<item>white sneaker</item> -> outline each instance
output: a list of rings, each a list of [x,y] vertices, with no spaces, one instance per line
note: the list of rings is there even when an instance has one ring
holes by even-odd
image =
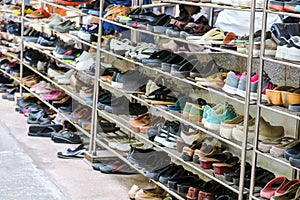
[[[57,80],[60,79],[70,79],[70,78],[73,74],[74,73],[74,69],[72,69],[68,71],[62,75],[58,75],[53,78]]]
[[[77,69],[82,71],[90,69],[94,66],[96,65],[96,63],[94,59],[92,58],[90,58],[84,61],[78,62],[76,65],[76,67]]]
[[[79,31],[78,33],[78,37],[83,40],[89,42],[91,41],[91,34],[87,32]]]
[[[47,73],[50,78],[55,78],[53,77],[58,76],[63,75],[59,73],[51,68],[49,68],[47,72]]]
[[[81,55],[77,58],[76,57],[75,61],[78,62],[84,61],[90,58],[93,58],[92,54],[88,53],[90,52],[84,51],[83,51]]]
[[[286,49],[286,53],[285,54],[284,59],[292,61],[298,61],[299,63],[300,59],[300,56],[299,58],[300,52],[300,37],[298,36],[294,36],[290,38],[289,41],[289,43],[291,44],[287,45]]]
[[[48,25],[48,26],[50,29],[54,29],[54,25],[55,26],[61,23],[62,21],[63,23],[63,19],[60,15],[56,14],[53,14],[51,17],[50,21]]]

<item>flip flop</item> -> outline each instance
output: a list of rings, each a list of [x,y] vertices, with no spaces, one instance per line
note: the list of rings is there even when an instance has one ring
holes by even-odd
[[[82,149],[77,151],[71,152],[58,152],[57,155],[58,158],[70,159],[71,158],[84,158],[84,155],[85,149]]]

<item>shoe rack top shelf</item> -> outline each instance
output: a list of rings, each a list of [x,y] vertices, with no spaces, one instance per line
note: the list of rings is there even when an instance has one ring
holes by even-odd
[[[264,56],[261,58],[265,61],[267,61],[275,63],[282,65],[291,66],[291,67],[300,68],[300,63],[294,62],[294,63],[290,61],[278,60],[277,60],[273,57],[268,57]],[[300,18],[300,15],[299,16]]]
[[[256,150],[256,153],[263,156],[268,158],[277,162],[285,165],[289,167],[298,171],[300,171],[300,169],[296,167],[291,166],[289,162],[284,158],[277,158],[273,156],[269,153],[264,153],[258,150]]]
[[[145,176],[146,176],[145,172],[141,170],[134,165],[132,164],[123,156],[124,152],[122,152],[112,149],[107,143],[96,137],[95,139],[96,143],[97,143],[101,146],[108,150],[115,155],[120,159],[123,161],[138,172],[139,173]],[[178,199],[179,200],[184,200],[186,199],[175,192],[169,189],[168,187],[161,183],[153,180],[150,181],[152,181],[157,185],[159,186],[170,194],[174,197]]]
[[[300,18],[300,14],[298,13],[284,12],[272,10],[267,9],[266,11],[267,13],[271,13],[280,15],[293,17]]]
[[[287,109],[283,107],[277,106],[269,106],[266,104],[260,103],[259,106],[264,109],[272,111],[280,114],[283,115],[299,120],[300,120],[300,114],[299,112],[295,112]]]
[[[25,63],[22,64],[25,65],[25,66],[33,71],[41,77],[50,83],[51,83],[56,87],[61,90],[62,90],[67,94],[73,98],[73,99],[77,101],[83,105],[87,106],[91,108],[91,105],[88,104],[81,98],[76,94],[74,92],[70,91],[72,89],[67,87],[68,86],[61,85],[52,80],[51,79],[40,72],[35,68]]]
[[[28,92],[30,93],[41,101],[50,108],[61,115],[63,118],[67,120],[77,128],[78,132],[82,133],[89,138],[90,137],[90,133],[71,121],[64,113],[60,111],[49,103],[49,102],[42,100],[39,95],[33,92],[27,87],[23,85],[22,84],[22,88],[23,88]]]
[[[114,56],[124,60],[128,61],[137,65],[141,67],[143,67],[156,72],[157,73],[162,74],[169,77],[170,78],[181,81],[185,83],[208,91],[213,93],[224,97],[235,101],[242,104],[245,104],[245,102],[242,98],[235,95],[233,95],[231,96],[226,93],[220,89],[212,88],[199,85],[197,83],[184,78],[175,77],[171,75],[171,74],[167,72],[163,72],[163,71],[157,68],[150,67],[141,63],[125,57],[123,56],[118,55],[112,52],[102,49],[100,51]],[[252,105],[256,104],[255,100],[249,103]]]
[[[186,1],[166,0],[162,0],[162,2],[167,3],[179,4],[186,5],[198,6],[214,8],[221,9],[226,9],[235,10],[246,11],[250,12],[251,10],[250,8],[236,7],[228,5],[221,5],[213,3],[206,3],[198,2]],[[262,11],[262,9],[256,9],[256,11]]]
[[[209,178],[217,182],[231,190],[236,193],[239,193],[238,188],[239,187],[228,184],[224,180],[223,176],[218,176],[213,173],[212,170],[205,170],[201,168],[200,168],[199,164],[184,161],[181,157],[181,154],[175,150],[165,147],[160,146],[159,144],[151,141],[150,142],[148,138],[146,138],[145,134],[137,133],[133,131],[127,126],[125,129],[130,132],[134,134],[137,138],[138,139],[143,141],[144,142],[151,144],[157,148],[167,153],[172,157],[179,161],[185,168],[189,168],[187,170],[191,171],[194,173],[199,173],[199,172]],[[103,116],[111,121],[116,123],[118,125],[128,124],[129,120],[128,117],[124,116],[117,116],[113,114],[107,113],[98,109],[98,114],[100,114],[100,116]],[[248,193],[249,192],[245,189],[244,194]]]
[[[158,106],[153,105],[138,97],[134,95],[128,93],[123,90],[115,88],[114,88],[108,83],[100,80],[100,86],[101,86],[105,89],[111,91],[117,90],[120,94],[121,93],[129,98],[134,99],[146,106],[157,110],[167,115],[172,118],[192,127],[196,129],[198,129],[211,136],[229,145],[238,149],[242,149],[242,147],[241,142],[233,141],[225,139],[226,138],[221,137],[217,131],[212,131],[205,128],[202,124],[198,123],[197,124],[186,119],[182,118],[180,114],[175,113],[167,111],[166,109]],[[252,149],[252,145],[248,144],[247,148],[248,150]],[[179,136],[174,136],[177,137]]]
[[[199,44],[196,44],[183,39],[174,37],[170,37],[164,34],[160,34],[154,33],[150,31],[145,30],[137,28],[133,28],[133,27],[122,24],[121,23],[110,20],[103,18],[100,19],[103,21],[108,22],[125,28],[137,31],[144,33],[149,34],[163,38],[172,39],[172,40],[188,44],[192,45],[199,46]],[[227,53],[231,53],[230,54],[246,58],[248,58],[248,55],[246,54],[240,53],[236,51],[214,47],[211,46],[206,44],[200,44],[206,48],[221,52]],[[258,58],[258,57],[259,56],[255,57]]]

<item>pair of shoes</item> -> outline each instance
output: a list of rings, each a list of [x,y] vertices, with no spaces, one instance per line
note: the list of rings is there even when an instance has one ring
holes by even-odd
[[[136,132],[146,133],[149,128],[155,126],[160,123],[164,123],[165,119],[162,117],[153,115],[150,113],[146,113],[141,115],[136,118],[135,118],[131,121],[129,123],[130,128]]]
[[[43,109],[39,109],[37,110],[30,110],[29,115],[28,113],[27,123],[30,124],[51,124],[52,118],[48,116],[44,110]]]
[[[291,144],[291,146],[287,147],[284,151],[284,157],[289,161],[291,165],[296,167],[299,168],[300,168],[300,158],[297,152],[299,152],[300,143],[299,140],[296,141]]]
[[[77,144],[81,144],[82,142],[82,141],[77,132],[73,132],[69,130],[62,130],[58,132],[51,135],[51,139],[56,143],[64,143]]]
[[[58,158],[70,159],[73,158],[84,158],[84,153],[86,150],[86,149],[83,144],[81,144],[75,148],[68,148],[66,152],[58,152],[57,155]]]
[[[296,105],[300,104],[300,89],[289,86],[279,86],[272,89],[267,89],[266,92],[266,97],[269,104],[274,105],[283,106],[287,108],[288,107],[291,105]]]
[[[56,45],[55,50],[53,50],[53,55],[58,58],[65,60],[70,60],[74,61],[83,51],[82,49],[78,49],[74,47],[75,45],[76,44],[72,41],[70,41],[67,43],[64,42],[59,40]]]
[[[154,141],[159,143],[166,147],[176,149],[177,142],[176,141],[176,136],[179,136],[181,129],[181,123],[178,121],[166,121],[163,126],[155,137],[154,140]]]
[[[195,150],[197,149],[199,150],[202,146],[202,142],[204,141],[205,137],[205,136],[203,137],[199,136],[200,138],[192,142],[192,144],[188,146],[184,146],[182,150],[181,156],[184,161],[193,161],[193,158]],[[197,132],[197,133],[193,136],[197,138],[196,134],[201,134]],[[197,162],[198,164],[198,161]]]
[[[153,171],[161,169],[169,165],[171,161],[171,159],[168,155],[168,154],[162,151],[156,151],[152,149],[143,149],[136,147],[131,146],[131,149],[128,154],[127,158],[130,162],[138,167],[143,169],[146,171]]]
[[[196,104],[188,102],[186,102],[185,106],[182,113],[182,116],[185,118],[195,122],[201,122],[203,115],[204,106],[208,104],[207,103],[204,99],[198,99]]]
[[[225,121],[221,123],[220,130],[220,135],[225,138],[229,139],[233,139],[241,142],[244,138],[244,116],[240,115],[239,115],[234,118],[230,120],[225,120]],[[249,115],[248,128],[248,136],[247,140],[249,143],[254,139],[255,133],[255,118],[253,118],[250,116]]]
[[[223,104],[218,104],[214,107],[212,109],[209,105],[205,105],[203,113],[203,118],[205,119],[201,121],[204,122],[204,127],[208,129],[215,130],[220,130],[221,123],[225,121],[226,120],[231,120],[237,116],[237,114],[233,106],[227,103]]]
[[[245,72],[241,74],[236,73],[232,71],[231,71],[227,73],[227,75],[224,87],[222,89],[227,93],[231,94],[235,94],[245,98],[246,96],[246,91],[247,77],[247,73]],[[255,99],[257,98],[258,78],[258,74],[253,74],[255,75],[252,75],[250,80],[251,82],[250,95],[250,99]]]
[[[51,135],[58,132],[62,130],[62,125],[58,124],[48,124],[44,125],[33,125],[29,126],[28,136],[32,136],[47,137],[51,137]]]
[[[223,30],[219,28],[213,28],[207,32],[202,36],[190,36],[186,37],[186,41],[187,40],[193,44],[198,44],[196,45],[203,44],[223,44],[223,42],[225,38],[225,34]]]
[[[283,176],[279,176],[281,177],[277,177],[268,182],[265,186],[260,192],[260,196],[264,198],[271,199],[273,196],[273,199],[277,199],[275,198],[281,199],[275,196],[283,195],[287,190],[295,184],[299,187],[300,181],[299,179],[295,179],[290,181],[285,177]],[[288,199],[292,199],[294,198],[290,198]]]
[[[300,51],[300,37],[298,36],[293,36],[289,39],[284,38],[286,37],[282,37],[278,40],[280,40],[280,43],[279,43],[276,51],[275,58],[280,60],[282,59],[287,60],[293,62],[298,62],[300,61],[298,57],[296,56]]]
[[[134,185],[133,185],[128,193],[130,199],[136,199],[136,200],[140,199],[144,199],[159,200],[164,199],[165,195],[166,197],[166,192],[162,189],[157,186],[155,186],[152,188],[144,188],[142,189],[138,187],[140,186]]]

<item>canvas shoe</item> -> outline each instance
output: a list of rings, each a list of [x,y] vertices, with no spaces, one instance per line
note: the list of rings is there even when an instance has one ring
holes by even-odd
[[[225,138],[228,139],[232,139],[232,132],[233,130],[236,126],[238,124],[242,122],[243,122],[244,118],[244,116],[242,115],[238,115],[238,116],[230,120],[225,120],[225,121],[221,123],[220,130],[220,135]]]
[[[76,62],[80,62],[85,61],[91,58],[93,58],[92,54],[86,51],[83,51],[80,56],[75,59]]]
[[[244,138],[244,122],[242,122],[238,124],[232,129],[232,138],[235,140],[242,142]],[[248,120],[248,136],[247,140],[250,144],[252,142],[255,136],[255,118],[251,118],[253,119]]]
[[[227,73],[227,75],[224,87],[222,89],[227,93],[232,94],[236,94],[237,89],[240,81],[240,78],[243,76],[245,76],[245,72],[242,74],[236,74],[235,72],[231,71]]]
[[[275,55],[275,58],[281,60],[285,58],[286,53],[288,44],[289,44],[289,39],[288,41],[285,37],[281,37],[280,40],[280,42],[277,47]]]
[[[49,19],[48,17],[49,21],[48,26],[50,29],[54,29],[54,25],[55,26],[63,22],[63,18],[58,14],[56,14],[54,13]]]
[[[227,103],[226,103],[215,110],[211,109],[207,111],[207,115],[206,120],[204,124],[204,127],[208,128],[206,129],[216,130],[220,130],[221,121],[222,122],[226,120],[230,120],[236,117],[237,115],[233,106]]]
[[[300,37],[298,36],[294,36],[290,38],[289,43],[290,44],[287,44],[286,48],[286,52],[284,58],[285,59],[291,61],[299,62],[300,60],[299,56],[300,52]]]
[[[205,105],[204,107],[202,121],[201,120],[202,124],[204,124],[207,118],[208,114],[209,111],[212,110],[217,110],[220,106],[221,108],[222,104],[218,104],[216,105],[211,107],[210,105]]]
[[[189,120],[197,122],[201,122],[203,115],[203,106],[195,104],[193,104],[190,110],[189,115]]]
[[[89,59],[82,61],[78,62],[76,65],[76,69],[81,70],[79,71],[88,70],[96,66],[96,62],[93,57],[90,57]]]

